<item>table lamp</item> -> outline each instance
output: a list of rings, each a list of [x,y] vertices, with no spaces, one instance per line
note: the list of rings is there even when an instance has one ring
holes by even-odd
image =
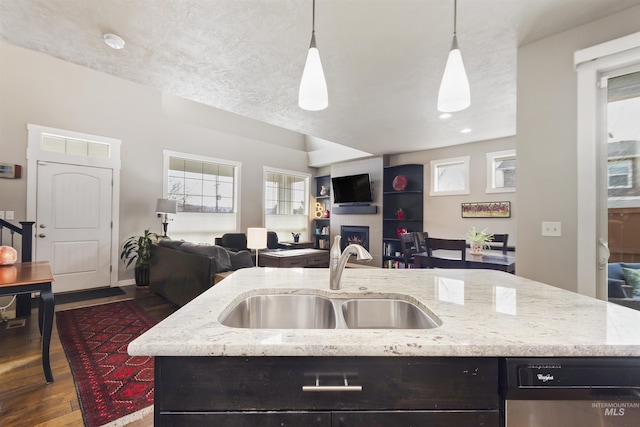
[[[168,219],[168,214],[177,214],[177,201],[168,199],[157,199],[156,212],[162,219],[163,229],[163,237],[167,237],[167,232],[169,217]]]
[[[259,266],[258,258],[258,254],[259,250],[267,247],[267,228],[247,228],[247,248],[256,250],[256,266]]]

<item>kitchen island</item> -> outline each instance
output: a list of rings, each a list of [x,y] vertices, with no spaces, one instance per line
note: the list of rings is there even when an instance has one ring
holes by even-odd
[[[315,425],[384,425],[389,423],[406,424],[430,422],[436,425],[500,425],[505,402],[499,395],[499,368],[504,358],[598,358],[640,358],[640,312],[505,273],[488,270],[417,270],[345,269],[340,290],[330,291],[328,269],[286,269],[256,268],[237,271],[129,344],[129,354],[156,356],[156,425],[204,424],[216,417],[216,425],[256,425],[256,416],[267,425],[298,425],[305,422]],[[223,326],[221,321],[237,303],[253,295],[280,294],[320,295],[340,299],[381,297],[409,301],[433,317],[437,326],[429,329],[258,329]]]

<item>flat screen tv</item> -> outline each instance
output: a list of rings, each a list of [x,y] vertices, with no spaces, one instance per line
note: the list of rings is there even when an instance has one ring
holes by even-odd
[[[372,202],[371,186],[370,183],[369,174],[364,174],[336,177],[332,177],[333,197],[335,204],[366,204]]]

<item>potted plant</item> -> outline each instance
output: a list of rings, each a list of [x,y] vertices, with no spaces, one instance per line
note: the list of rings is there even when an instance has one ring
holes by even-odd
[[[299,232],[293,232],[291,233],[293,238],[293,239],[295,243],[299,242],[300,234]]]
[[[129,238],[123,243],[120,257],[125,263],[127,269],[135,260],[135,269],[134,267],[135,281],[137,286],[148,286],[149,282],[149,261],[151,253],[151,245],[158,239],[159,235],[151,232],[147,228],[142,236],[133,236]]]
[[[488,242],[493,241],[493,233],[488,233],[486,228],[479,232],[475,227],[472,227],[467,234],[467,238],[470,244],[470,253],[476,255],[481,255],[484,248],[489,248]]]

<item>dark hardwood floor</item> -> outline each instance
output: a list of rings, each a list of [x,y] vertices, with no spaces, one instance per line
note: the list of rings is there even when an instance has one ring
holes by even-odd
[[[46,385],[42,368],[40,338],[37,321],[37,309],[34,309],[29,317],[25,317],[25,326],[7,329],[8,323],[0,323],[0,423],[3,427],[24,426],[82,426],[83,422],[72,374],[59,338],[55,321],[52,334],[50,354],[54,383]],[[178,309],[177,307],[151,292],[146,287],[127,286],[122,288],[126,294],[118,296],[60,305],[56,305],[56,311],[132,298],[154,318],[160,321]],[[153,426],[153,413],[141,420],[128,425],[134,427]]]

